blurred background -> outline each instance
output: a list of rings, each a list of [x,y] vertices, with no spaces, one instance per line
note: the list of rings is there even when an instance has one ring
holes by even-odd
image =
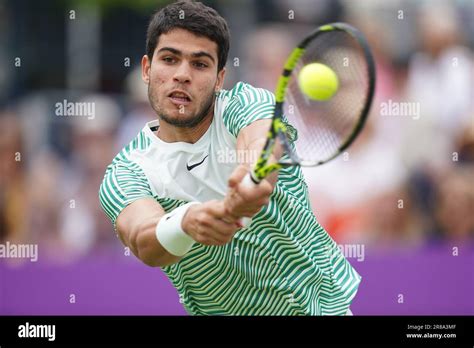
[[[384,1],[316,0],[217,0],[204,2],[218,10],[228,21],[231,31],[231,44],[225,89],[240,81],[273,90],[284,60],[299,38],[317,25],[335,21],[347,22],[359,28],[367,37],[374,53],[377,66],[376,96],[366,129],[344,156],[324,166],[305,171],[314,211],[320,222],[339,244],[364,246],[364,260],[348,259],[364,278],[353,306],[355,314],[474,314],[474,88],[474,2],[470,0],[388,0]],[[98,201],[98,189],[106,167],[117,153],[155,116],[148,103],[145,85],[141,81],[139,64],[145,49],[145,34],[150,14],[170,1],[80,0],[0,0],[0,243],[35,244],[39,246],[39,263],[14,259],[0,259],[0,314],[184,314],[177,294],[160,271],[142,266],[119,242]],[[58,115],[57,103],[64,101],[94,103],[95,117]],[[382,111],[409,102],[417,111],[411,114]],[[71,307],[70,294],[83,298]]]

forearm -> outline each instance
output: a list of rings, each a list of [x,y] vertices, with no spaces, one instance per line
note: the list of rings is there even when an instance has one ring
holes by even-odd
[[[223,202],[219,201],[211,201],[203,203],[192,202],[179,207],[167,214],[158,203],[151,199],[145,199],[134,202],[123,210],[117,220],[117,229],[122,242],[129,247],[136,257],[149,266],[158,267],[167,266],[178,262],[192,247],[196,242],[206,245],[223,245],[229,242],[238,227],[237,220],[228,215]]]
[[[156,227],[159,221],[159,218],[151,218],[139,225],[130,235],[129,245],[133,253],[144,263],[152,267],[162,267],[176,263],[182,258],[171,254],[159,243],[159,242],[156,236]]]

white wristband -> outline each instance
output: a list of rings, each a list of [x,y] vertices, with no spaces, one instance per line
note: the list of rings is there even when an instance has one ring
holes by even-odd
[[[190,202],[175,209],[161,218],[156,227],[156,236],[161,245],[171,254],[177,256],[183,256],[190,250],[195,242],[190,236],[183,231],[181,223],[183,218],[189,207],[195,204],[201,204],[198,202]]]

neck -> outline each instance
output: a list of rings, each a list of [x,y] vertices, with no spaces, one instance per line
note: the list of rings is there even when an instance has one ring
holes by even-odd
[[[213,112],[211,111],[206,116],[199,124],[194,127],[190,128],[178,127],[170,124],[160,119],[160,127],[155,133],[160,139],[166,142],[172,143],[173,142],[184,142],[194,144],[205,134],[213,120]]]

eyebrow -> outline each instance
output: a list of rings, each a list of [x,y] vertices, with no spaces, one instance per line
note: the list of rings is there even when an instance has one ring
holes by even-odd
[[[214,57],[210,54],[204,51],[197,51],[199,52],[194,52],[190,55],[194,58],[207,57],[212,60],[213,63],[215,63],[215,61]],[[181,56],[183,55],[182,51],[176,49],[171,47],[164,47],[160,49],[159,49],[157,53],[163,52],[164,51],[168,51],[176,55]]]

